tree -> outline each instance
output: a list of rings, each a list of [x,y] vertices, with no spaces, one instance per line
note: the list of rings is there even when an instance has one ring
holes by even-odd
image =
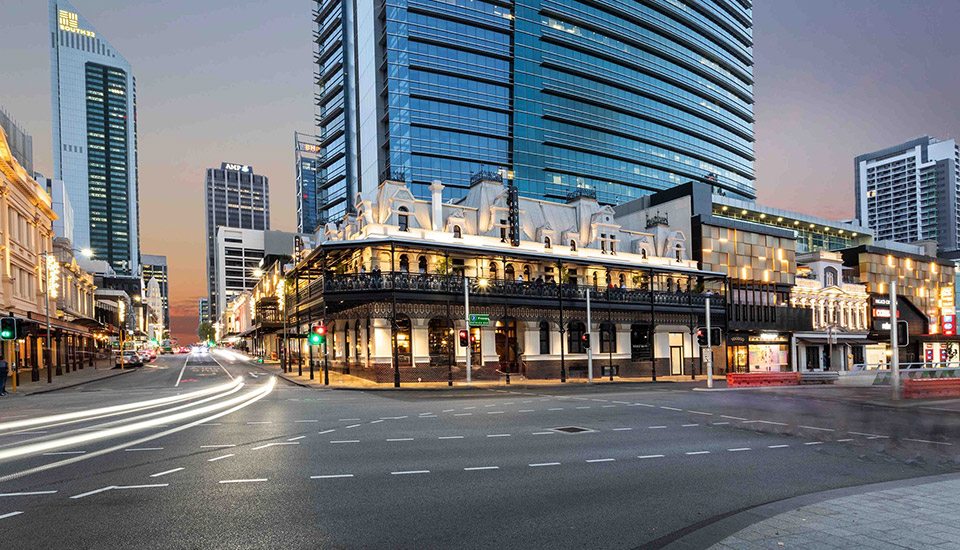
[[[201,341],[212,341],[215,337],[215,330],[212,324],[206,321],[199,323],[197,333]]]

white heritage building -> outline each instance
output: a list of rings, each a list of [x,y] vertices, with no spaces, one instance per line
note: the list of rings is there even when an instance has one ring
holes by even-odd
[[[323,323],[328,332],[326,348],[313,349],[304,339],[290,341],[292,361],[309,362],[380,382],[459,381],[465,379],[466,347],[459,344],[459,332],[465,329],[465,288],[469,298],[471,362],[473,378],[494,378],[510,373],[536,378],[586,377],[588,358],[584,334],[589,334],[595,376],[643,376],[676,375],[704,372],[694,330],[704,322],[705,288],[724,276],[699,270],[689,251],[688,236],[663,214],[618,214],[585,191],[559,203],[521,197],[495,174],[477,174],[465,198],[443,204],[441,182],[433,183],[431,200],[417,200],[403,182],[385,181],[374,192],[356,196],[355,211],[338,224],[329,223],[318,236],[319,246],[303,253],[289,272],[283,301],[275,293],[256,291],[253,351],[262,353],[270,335],[283,330],[277,323],[278,300],[283,302],[293,334],[306,334],[314,324]],[[722,324],[725,313],[722,295],[712,296],[713,323]],[[587,326],[587,297],[592,308]]]

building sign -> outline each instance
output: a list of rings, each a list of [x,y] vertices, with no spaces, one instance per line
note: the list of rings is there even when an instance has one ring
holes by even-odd
[[[228,163],[224,162],[221,166],[221,170],[226,170],[239,171],[243,173],[253,173],[252,166],[232,163]]]
[[[58,10],[58,23],[59,29],[65,31],[90,37],[92,38],[96,36],[95,32],[79,28],[78,23],[78,14],[62,10]]]

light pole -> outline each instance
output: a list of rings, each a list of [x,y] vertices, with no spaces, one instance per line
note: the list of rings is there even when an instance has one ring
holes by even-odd
[[[44,267],[44,290],[46,317],[45,360],[47,371],[47,382],[52,383],[52,375],[51,357],[52,353],[51,342],[51,327],[49,301],[50,296],[52,292],[49,269],[51,260],[57,262],[57,261],[52,251],[44,251],[40,253]],[[69,250],[80,252],[84,257],[91,258],[94,252],[89,248],[79,249],[72,248]],[[59,263],[57,263],[57,273],[56,276],[59,277]],[[58,297],[54,294],[54,298]],[[57,281],[58,286],[60,281]]]

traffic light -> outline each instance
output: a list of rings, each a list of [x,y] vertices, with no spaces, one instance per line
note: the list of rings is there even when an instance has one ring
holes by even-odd
[[[325,341],[326,329],[325,325],[319,324],[321,325],[313,325],[308,339],[309,344],[314,345],[322,345]]]
[[[586,333],[582,334],[581,338],[583,349],[589,349],[590,347],[590,335],[589,333]]]
[[[459,333],[459,342],[461,347],[467,347],[468,343],[468,331],[466,330],[460,330]]]
[[[6,317],[0,318],[0,340],[15,340],[17,337],[17,326],[18,324],[16,318],[12,316],[8,316]]]

